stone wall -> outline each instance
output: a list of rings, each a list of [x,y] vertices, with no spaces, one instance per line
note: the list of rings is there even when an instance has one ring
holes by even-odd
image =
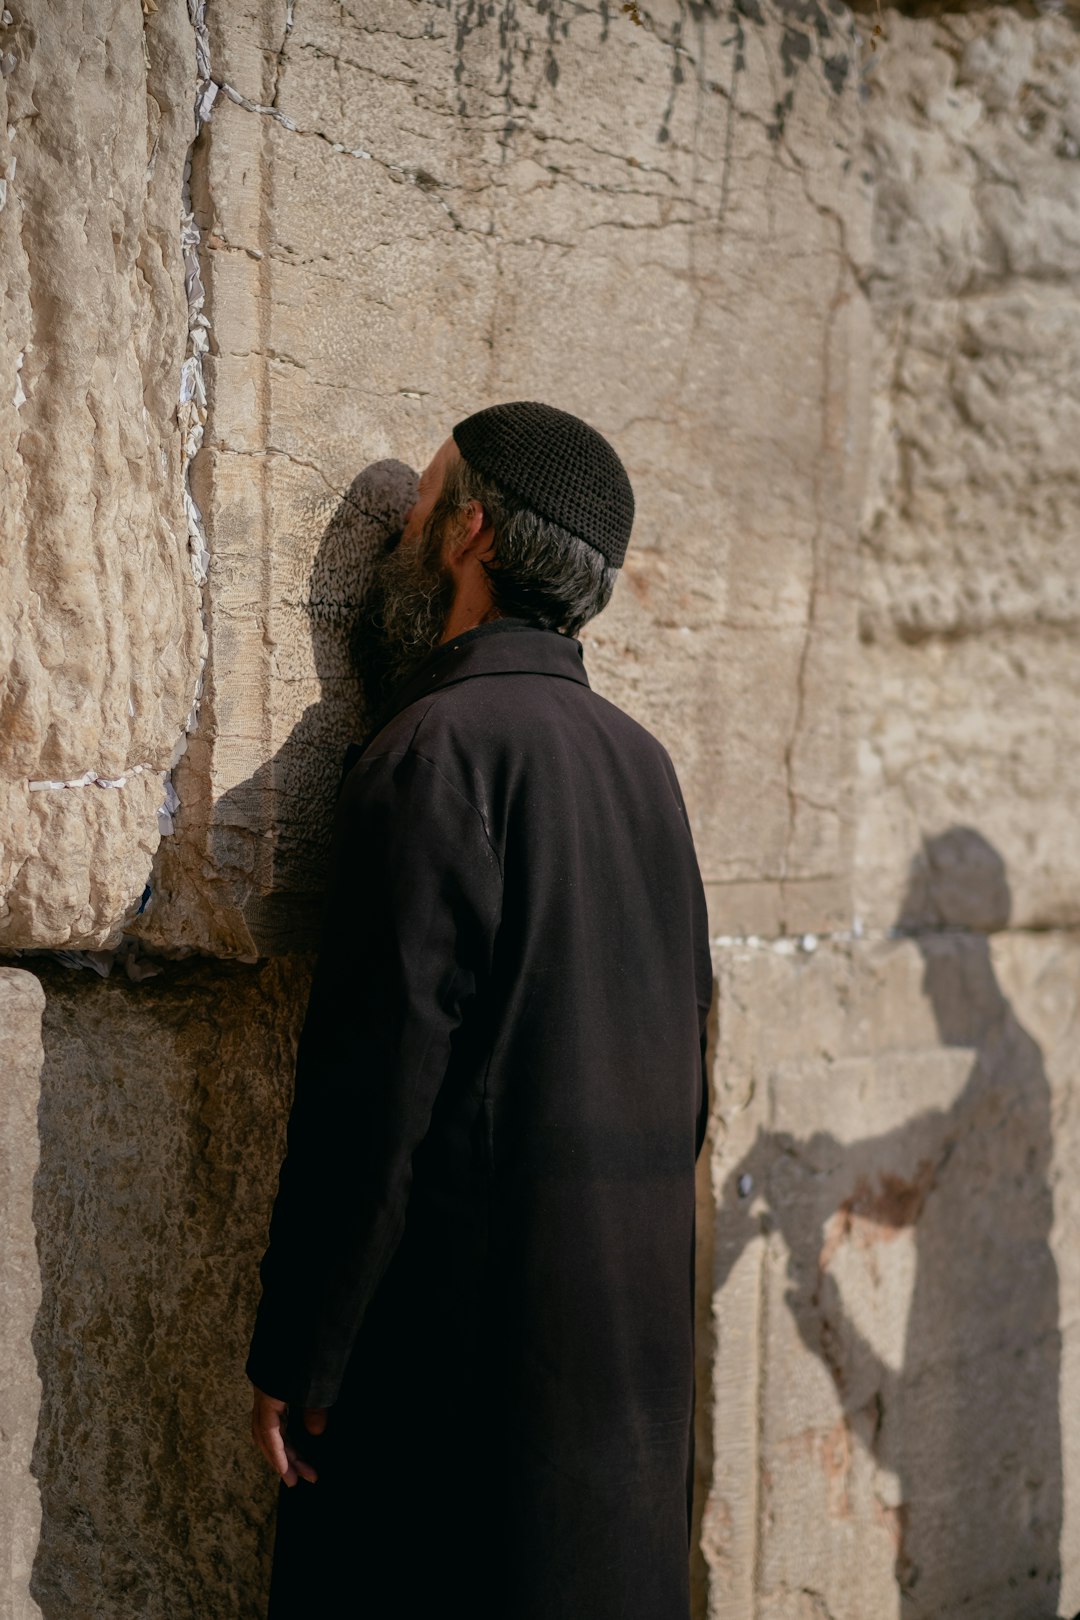
[[[857,747],[851,924],[830,939],[734,941],[721,948],[712,1190],[715,1202],[712,1488],[702,1513],[712,1617],[802,1620],[937,1616],[1045,1620],[1080,1607],[1075,1204],[1071,1186],[1078,1008],[1076,763],[1080,686],[1075,641],[1080,580],[1075,344],[1080,303],[1080,39],[1075,8],[923,4],[883,12],[883,35],[863,60],[863,166],[874,181],[870,268],[862,280],[873,319],[872,418],[860,549],[858,637],[850,656]]]
[[[453,421],[487,400],[538,396],[587,416],[620,448],[638,495],[634,540],[614,603],[584,636],[592,683],[663,738],[683,780],[709,893],[717,974],[711,1140],[701,1164],[697,1616],[721,1620],[886,1620],[890,1615],[1042,1620],[1080,1608],[1080,1380],[1073,1194],[1080,847],[1074,827],[1079,579],[1075,286],[1080,239],[1080,35],[1074,6],[919,5],[851,14],[835,0],[664,0],[652,9],[397,0],[386,6],[146,0],[89,21],[62,1],[32,0],[0,17],[0,82],[9,130],[0,231],[5,576],[0,950],[68,948],[67,965],[29,954],[0,975],[7,1047],[26,1054],[5,1130],[10,1360],[0,1521],[14,1620],[261,1613],[274,1487],[249,1445],[243,1364],[320,899],[327,823],[344,745],[365,722],[346,644],[370,556]]]

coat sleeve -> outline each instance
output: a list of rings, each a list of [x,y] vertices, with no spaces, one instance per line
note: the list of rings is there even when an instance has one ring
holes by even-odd
[[[246,1369],[254,1385],[280,1398],[323,1407],[334,1403],[364,1313],[402,1236],[410,1188],[412,1154],[425,1136],[450,1055],[452,1037],[484,983],[501,906],[501,872],[479,811],[427,758],[411,749],[361,761],[348,777],[339,803],[330,868],[328,912],[298,1052],[295,1091],[267,1249],[260,1267],[262,1295]]]

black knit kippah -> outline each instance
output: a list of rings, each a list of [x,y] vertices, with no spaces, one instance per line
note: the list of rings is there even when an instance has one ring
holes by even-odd
[[[466,462],[538,515],[563,528],[600,552],[610,564],[620,566],[624,558],[634,517],[634,497],[627,473],[614,449],[603,436],[578,417],[542,403],[519,401],[489,406],[458,422],[451,432]]]

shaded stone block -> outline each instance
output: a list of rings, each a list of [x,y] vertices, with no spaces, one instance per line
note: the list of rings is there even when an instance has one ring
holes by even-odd
[[[41,1156],[32,1199],[42,1297],[32,1337],[42,1389],[32,1468],[41,1496],[42,1531],[29,1589],[48,1620],[161,1619],[179,1615],[254,1617],[264,1613],[276,1484],[249,1439],[250,1389],[243,1370],[257,1296],[257,1272],[283,1149],[296,1040],[308,989],[307,962],[297,958],[255,970],[238,964],[178,964],[139,984],[41,964],[46,999],[38,1118]],[[28,1357],[28,1319],[19,1328],[22,1357]]]
[[[949,929],[894,941],[833,943],[809,953],[733,946],[721,953],[713,1187],[716,1200],[713,1488],[704,1510],[703,1544],[711,1575],[710,1615],[950,1616],[970,1613],[999,1620],[1072,1612],[1077,1572],[1074,1550],[1075,1264],[1069,1227],[1079,954],[1070,935],[981,934]]]
[[[41,1019],[45,999],[35,976],[11,967],[0,967],[0,1040],[4,1056],[4,1083],[0,1090],[0,1213],[4,1235],[0,1283],[0,1563],[5,1575],[0,1587],[0,1615],[5,1620],[35,1620],[40,1611],[30,1595],[30,1575],[39,1537],[41,1514],[38,1487],[31,1473],[31,1455],[39,1415],[41,1385],[29,1338],[41,1295],[32,1210],[32,1186],[38,1163],[37,1112],[42,1064]]]

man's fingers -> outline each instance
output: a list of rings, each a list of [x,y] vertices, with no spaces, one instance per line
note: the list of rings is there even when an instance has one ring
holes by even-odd
[[[255,1389],[251,1423],[252,1438],[271,1468],[279,1475],[286,1486],[294,1486],[300,1478],[312,1484],[318,1480],[317,1470],[285,1440],[285,1426],[288,1409],[287,1404]],[[327,1414],[325,1409],[307,1408],[303,1414],[305,1426],[312,1435],[321,1435],[326,1428]]]
[[[286,1485],[291,1486],[296,1483],[297,1474],[288,1457],[281,1426],[278,1424],[262,1428],[260,1442],[263,1453],[273,1470],[280,1475]]]
[[[307,1461],[300,1457],[294,1448],[286,1442],[284,1447],[286,1456],[290,1465],[300,1477],[311,1483],[316,1483],[318,1476],[316,1471]]]
[[[303,1415],[304,1427],[313,1435],[321,1435],[325,1430],[327,1423],[327,1409],[321,1408],[305,1408]]]
[[[253,1439],[271,1468],[280,1476],[286,1486],[296,1485],[298,1472],[287,1455],[283,1432],[286,1404],[256,1389],[252,1415],[252,1429]]]

